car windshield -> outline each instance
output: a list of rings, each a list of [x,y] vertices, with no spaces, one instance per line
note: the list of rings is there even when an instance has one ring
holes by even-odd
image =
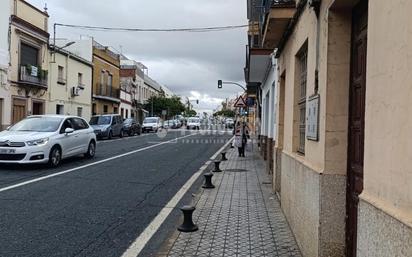
[[[96,116],[92,117],[89,123],[91,124],[89,125],[107,125],[111,123],[111,116]]]
[[[11,131],[22,131],[43,132],[52,132],[57,131],[63,119],[62,118],[54,117],[32,117],[23,120],[17,123],[8,130]]]
[[[145,119],[143,123],[157,123],[157,119],[155,118],[147,118],[149,119]]]

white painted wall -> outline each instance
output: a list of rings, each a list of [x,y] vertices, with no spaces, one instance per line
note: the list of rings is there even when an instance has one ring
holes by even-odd
[[[270,138],[275,139],[276,131],[276,100],[277,102],[276,87],[278,78],[277,77],[278,75],[276,62],[272,62],[274,63],[268,69],[267,77],[262,86],[262,94],[263,98],[262,105],[262,113],[261,130],[261,134]]]
[[[8,34],[9,28],[9,21],[11,12],[10,5],[11,7],[10,0],[2,0],[0,11],[0,100],[0,131],[6,127],[10,124],[11,114],[10,110],[11,102],[10,92],[8,89],[8,79],[9,57],[9,38]]]
[[[71,115],[77,115],[77,111],[79,107],[82,108],[82,117],[89,121],[91,114],[91,103],[92,81],[92,67],[81,62],[73,58],[69,58],[65,55],[56,52],[56,56],[54,59],[52,54],[50,60],[55,59],[56,63],[50,62],[49,71],[49,89],[47,93],[48,96],[46,104],[46,114],[56,114],[56,104],[64,105],[64,114]],[[72,88],[78,86],[78,73],[82,73],[82,83],[85,87],[85,89],[79,91],[79,96],[73,96],[71,92]],[[64,78],[67,80],[65,85],[58,84],[58,66],[64,67]]]

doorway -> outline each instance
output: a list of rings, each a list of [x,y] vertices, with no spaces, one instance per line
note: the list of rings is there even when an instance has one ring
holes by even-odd
[[[364,0],[354,7],[352,14],[351,70],[349,96],[348,144],[348,159],[346,209],[347,213],[346,228],[346,257],[355,257],[357,245],[357,226],[359,195],[363,189],[363,172],[364,150],[364,132],[365,104],[366,82],[367,43],[368,13],[368,1]]]
[[[32,105],[32,115],[43,115],[44,113],[44,102],[40,101],[37,101],[33,100]]]
[[[27,101],[22,99],[16,98],[13,99],[12,119],[12,124],[14,124],[18,122],[26,117],[27,103]]]

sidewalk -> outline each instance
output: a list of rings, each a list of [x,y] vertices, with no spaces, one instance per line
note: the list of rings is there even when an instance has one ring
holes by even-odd
[[[273,257],[301,256],[300,252],[280,207],[278,200],[271,190],[270,178],[265,172],[264,164],[255,147],[254,152],[246,152],[246,158],[237,157],[237,149],[228,149],[227,155],[229,160],[221,163],[222,173],[215,173],[212,180],[216,189],[201,190],[196,203],[196,209],[193,215],[194,223],[199,226],[199,231],[191,233],[184,233],[176,232],[173,237],[169,239],[168,245],[163,252],[159,253],[158,257],[169,256],[267,256]]]

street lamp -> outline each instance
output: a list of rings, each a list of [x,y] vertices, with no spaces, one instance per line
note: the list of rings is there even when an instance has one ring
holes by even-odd
[[[76,43],[75,41],[71,41],[65,44],[65,45],[60,47],[56,47],[56,45],[53,45],[53,51],[52,49],[53,57],[53,63],[57,62],[55,60],[55,55],[57,50],[60,50],[70,46]]]

